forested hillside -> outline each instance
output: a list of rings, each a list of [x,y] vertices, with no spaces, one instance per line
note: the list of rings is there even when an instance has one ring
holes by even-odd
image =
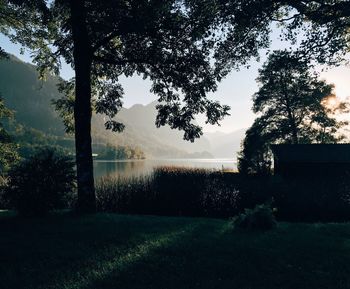
[[[34,66],[23,62],[11,55],[8,60],[0,60],[0,93],[7,107],[15,111],[15,118],[19,123],[46,133],[60,136],[64,136],[64,128],[61,120],[51,105],[51,100],[60,97],[56,86],[58,78],[50,77],[45,81],[38,79],[38,74]]]
[[[17,135],[23,142],[42,145],[48,143],[66,147],[73,150],[74,146],[73,137],[65,134],[63,123],[51,104],[52,100],[62,97],[57,89],[58,77],[49,76],[46,80],[39,80],[35,66],[23,62],[14,56],[10,55],[9,59],[0,60],[0,93],[7,107],[14,111],[16,124],[11,126],[12,134]],[[172,130],[168,127],[156,128],[154,123],[156,115],[155,102],[146,106],[135,105],[129,109],[125,108],[116,117],[125,124],[126,128],[124,132],[120,134],[104,130],[104,119],[102,115],[93,115],[92,130],[94,152],[102,153],[107,144],[117,147],[124,146],[143,151],[147,157],[166,158],[186,158],[197,157],[208,158],[212,157],[211,150],[211,143],[204,137],[192,144],[182,139],[182,132]]]

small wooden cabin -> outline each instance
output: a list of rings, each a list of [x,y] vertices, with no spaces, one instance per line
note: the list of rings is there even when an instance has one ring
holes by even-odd
[[[271,147],[274,157],[274,173],[285,176],[332,175],[333,175],[350,171],[350,144],[283,144],[279,145],[272,145]]]

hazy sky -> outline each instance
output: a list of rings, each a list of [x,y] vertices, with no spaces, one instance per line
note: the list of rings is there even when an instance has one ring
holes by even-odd
[[[244,128],[248,128],[252,123],[255,117],[251,110],[252,103],[250,98],[258,89],[255,80],[258,74],[258,70],[267,57],[262,56],[260,62],[252,61],[249,69],[242,68],[239,72],[233,72],[224,80],[219,84],[217,92],[209,97],[221,101],[219,102],[231,106],[231,116],[227,117],[222,123],[220,127],[214,126],[205,126],[204,131],[218,131],[229,132]],[[156,99],[156,97],[150,93],[150,82],[139,77],[123,78],[120,81],[123,86],[125,91],[124,102],[124,107],[129,107],[136,103],[147,104]],[[341,66],[343,67],[333,68],[321,73],[321,77],[325,79],[329,82],[335,84],[336,93],[339,97],[344,98],[350,95],[350,67]],[[6,37],[0,35],[0,47],[4,48],[7,52],[11,53],[26,62],[31,62],[30,54],[27,52],[23,55],[19,54],[20,46],[12,44]],[[272,49],[280,49],[285,48],[288,44],[279,41],[276,36],[278,32],[276,30],[272,37]],[[73,72],[69,66],[65,65],[61,72],[61,76],[66,79],[73,77]],[[197,120],[202,123],[201,119]]]

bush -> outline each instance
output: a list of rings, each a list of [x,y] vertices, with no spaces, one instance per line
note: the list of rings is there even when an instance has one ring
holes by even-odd
[[[31,216],[42,216],[47,214],[50,210],[67,208],[73,199],[75,188],[75,176],[74,163],[70,157],[66,156],[54,149],[43,148],[39,150],[27,159],[22,161],[10,170],[8,187],[5,196],[11,207],[17,210],[20,215]]]
[[[245,209],[244,213],[239,214],[238,216],[233,219],[233,224],[234,228],[238,228],[254,230],[269,230],[275,227],[277,223],[270,204],[261,204],[252,209]]]

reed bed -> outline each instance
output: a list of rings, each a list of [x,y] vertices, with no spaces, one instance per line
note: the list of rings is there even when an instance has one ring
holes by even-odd
[[[245,176],[238,173],[227,172],[220,170],[212,170],[195,168],[173,167],[157,167],[152,174],[139,177],[125,178],[102,178],[97,184],[97,202],[99,211],[127,214],[136,214],[174,216],[208,217],[221,218],[233,217],[242,212],[247,208],[253,208],[257,205],[269,202],[275,209],[276,215],[279,220],[308,222],[323,221],[345,221],[350,220],[350,182],[348,176],[339,176],[335,178],[312,178],[307,176],[296,178],[282,178],[278,176]]]
[[[182,216],[199,216],[222,217],[232,216],[237,213],[239,192],[236,187],[224,180],[227,179],[226,172],[213,170],[195,168],[173,167],[168,166],[155,168],[152,174],[139,177],[123,178],[102,178],[97,184],[98,209],[102,211],[133,214],[144,214]]]

